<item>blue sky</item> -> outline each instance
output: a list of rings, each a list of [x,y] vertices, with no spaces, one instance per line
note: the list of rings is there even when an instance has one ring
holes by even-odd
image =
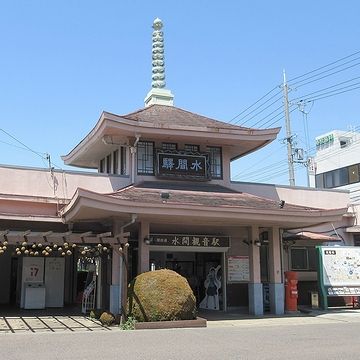
[[[154,17],[159,17],[164,21],[167,88],[174,93],[176,106],[223,121],[229,121],[267,92],[282,83],[282,72],[285,67],[289,79],[293,78],[359,51],[360,28],[358,24],[360,5],[358,1],[209,1],[179,1],[155,2],[135,0],[111,1],[66,1],[13,0],[0,2],[0,28],[1,40],[0,75],[0,98],[1,114],[0,127],[37,152],[50,154],[53,162],[65,169],[60,156],[69,152],[92,128],[103,110],[119,114],[125,114],[143,107],[143,100],[151,85],[151,27]],[[316,136],[334,129],[347,130],[349,125],[357,126],[359,122],[359,89],[308,104],[306,108],[309,139],[312,147]],[[232,171],[235,179],[287,184],[286,151],[279,140],[285,136],[283,130],[278,139],[271,145],[234,164]],[[0,163],[41,167],[46,165],[43,159],[30,151],[19,148],[20,144],[4,133],[0,133]],[[351,68],[302,87],[294,86],[289,95],[293,99],[360,76],[360,66],[355,66],[358,55],[348,59]],[[303,114],[296,109],[291,114],[293,132],[297,134],[298,147],[306,147]],[[301,165],[297,173],[297,185],[306,185],[305,167]],[[266,111],[246,123],[250,127],[267,115]],[[280,120],[272,126],[284,126],[284,119]],[[281,100],[273,106],[281,106]],[[241,117],[234,120],[242,123]],[[266,167],[273,171],[260,170]]]

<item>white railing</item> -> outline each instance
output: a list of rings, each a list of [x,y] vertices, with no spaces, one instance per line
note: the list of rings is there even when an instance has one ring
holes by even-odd
[[[96,276],[95,273],[93,279],[85,289],[83,293],[82,302],[82,313],[86,314],[86,313],[95,308],[96,294]]]

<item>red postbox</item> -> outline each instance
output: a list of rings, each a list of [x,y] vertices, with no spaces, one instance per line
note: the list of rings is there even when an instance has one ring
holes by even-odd
[[[288,311],[297,311],[297,306],[298,292],[297,285],[298,281],[297,276],[297,272],[291,271],[286,271],[285,274],[285,309]]]

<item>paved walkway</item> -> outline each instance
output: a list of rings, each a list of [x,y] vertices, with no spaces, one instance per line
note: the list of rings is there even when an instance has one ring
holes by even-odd
[[[94,320],[83,316],[54,316],[47,315],[43,316],[0,316],[0,334],[11,333],[27,333],[60,332],[80,332],[87,331],[91,332],[96,331],[111,331],[118,330],[119,326],[108,327],[101,324],[98,320]]]
[[[200,313],[200,316],[207,319],[207,328],[214,328],[237,327],[262,327],[292,325],[292,326],[303,325],[333,323],[360,323],[360,309],[341,308],[339,309],[330,309],[326,311],[318,310],[311,310],[276,316],[269,314],[259,317],[250,316],[243,311],[226,312],[208,311]],[[75,314],[66,315],[65,313],[54,315],[38,312],[33,313],[4,315],[0,316],[0,335],[8,333],[63,333],[86,332],[99,332],[116,331],[120,330],[119,326],[104,326],[97,320]]]
[[[320,310],[310,310],[282,315],[278,316],[267,314],[260,317],[256,317],[243,313],[233,312],[225,313],[217,312],[200,314],[205,318],[207,318],[207,327],[210,328],[225,327],[258,326],[270,326],[293,325],[319,324],[340,322],[343,323],[360,323],[360,309],[344,308],[331,308],[326,311]]]

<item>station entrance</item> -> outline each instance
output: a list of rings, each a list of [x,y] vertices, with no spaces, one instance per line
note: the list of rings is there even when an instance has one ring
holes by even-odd
[[[150,251],[150,270],[169,269],[174,271],[186,278],[196,298],[197,306],[217,310],[223,310],[225,307],[225,296],[224,298],[225,289],[223,269],[224,261],[224,253],[217,252],[213,253],[201,252],[185,252]],[[219,298],[215,301],[216,294]],[[210,290],[212,284],[214,288]]]

